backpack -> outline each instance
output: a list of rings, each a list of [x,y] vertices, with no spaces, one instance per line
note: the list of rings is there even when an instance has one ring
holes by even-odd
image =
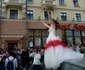
[[[13,63],[14,59],[10,61],[8,57],[7,69],[8,70],[14,70],[14,64]]]

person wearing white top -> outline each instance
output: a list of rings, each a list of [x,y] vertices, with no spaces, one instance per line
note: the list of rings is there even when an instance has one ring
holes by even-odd
[[[35,58],[33,60],[33,65],[32,70],[40,70],[41,68],[41,64],[40,60],[41,56],[38,49],[34,49],[34,53],[30,54],[30,58],[31,57]]]
[[[14,69],[15,70],[16,70],[18,66],[18,63],[16,58],[14,58],[12,53],[13,52],[9,53],[9,57],[7,58],[6,58],[5,62],[5,66],[7,69],[7,65],[10,59],[11,62],[13,59]]]

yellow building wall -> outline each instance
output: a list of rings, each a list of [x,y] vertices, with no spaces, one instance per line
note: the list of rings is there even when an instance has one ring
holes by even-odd
[[[41,5],[42,0],[33,0],[33,2],[32,3],[28,2],[28,6],[36,6],[41,7],[42,3]]]
[[[52,11],[52,17],[55,19],[59,18],[60,21],[61,19],[60,11],[61,12],[67,12],[67,20],[69,21],[73,20],[74,17],[75,19],[75,13],[80,13],[82,18],[82,22],[83,21],[85,20],[85,0],[78,0],[79,6],[80,7],[75,7],[73,4],[73,0],[65,0],[65,5],[59,5],[59,0],[56,0],[55,2],[56,6],[52,9],[54,10],[50,10]],[[38,19],[40,15],[41,20],[42,19],[44,19],[44,10],[42,8],[42,0],[33,0],[33,2],[28,2],[28,8],[27,6],[28,10],[30,9],[34,11],[34,19]],[[6,16],[6,18],[8,18],[10,9],[14,9],[14,10],[18,9],[18,10],[19,16],[18,14],[19,19],[22,19],[23,18],[23,14],[22,10],[24,9],[20,8],[22,9],[18,8],[6,8],[5,14]],[[25,17],[25,14],[24,15]]]

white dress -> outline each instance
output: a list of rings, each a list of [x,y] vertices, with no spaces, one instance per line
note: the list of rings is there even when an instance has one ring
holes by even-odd
[[[72,59],[83,58],[84,56],[84,54],[79,53],[72,50],[65,45],[59,37],[60,36],[56,36],[55,31],[56,30],[52,27],[50,27],[48,31],[49,31],[49,34],[47,38],[45,50],[44,61],[46,69],[52,69],[50,68],[55,69],[57,69],[63,61],[70,59]]]

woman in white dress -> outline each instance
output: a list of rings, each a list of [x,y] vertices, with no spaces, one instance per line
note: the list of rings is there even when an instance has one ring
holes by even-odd
[[[59,23],[57,22],[52,18],[51,17],[47,9],[47,8],[44,9],[47,11],[49,19],[49,24],[51,25],[45,24],[47,23],[42,22],[49,30],[48,29],[49,34],[46,41],[46,44],[44,57],[44,61],[46,69],[52,69],[50,68],[54,69],[57,69],[63,61],[70,59],[84,58],[82,57],[84,57],[84,54],[78,53],[72,50],[64,44],[62,40],[58,37],[60,36],[56,36],[55,32],[57,32],[55,30],[56,28]]]

